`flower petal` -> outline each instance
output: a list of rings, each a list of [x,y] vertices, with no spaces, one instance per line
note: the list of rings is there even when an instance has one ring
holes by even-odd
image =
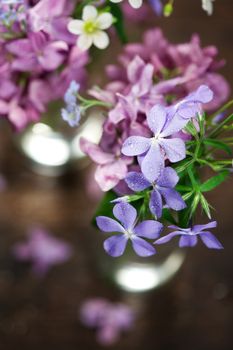
[[[163,196],[168,207],[174,210],[178,211],[183,209],[186,208],[186,205],[180,194],[175,190],[171,188],[160,188],[159,190],[162,195]]]
[[[132,136],[128,138],[127,138],[124,143],[122,149],[122,153],[127,156],[133,156],[142,154],[146,152],[149,148],[151,143],[150,139],[140,136]]]
[[[81,49],[79,50],[85,51],[89,49],[93,43],[93,39],[92,36],[83,34],[81,34],[78,38],[77,42],[77,46]]]
[[[206,246],[211,249],[224,249],[224,248],[217,238],[210,232],[207,231],[202,233],[201,232],[200,237],[201,239]]]
[[[199,233],[204,230],[206,229],[213,228],[217,227],[217,223],[216,221],[212,221],[212,222],[207,223],[209,224],[199,225],[194,225],[192,229],[193,232]]]
[[[168,242],[174,237],[181,235],[183,235],[183,232],[181,231],[175,231],[173,232],[172,232],[165,236],[160,238],[153,243],[156,244],[163,244]]]
[[[150,182],[147,180],[145,178],[143,174],[138,172],[129,172],[126,176],[125,181],[129,188],[135,192],[139,192],[151,186]]]
[[[98,228],[104,232],[119,232],[124,233],[125,231],[123,227],[115,220],[111,218],[104,216],[98,216],[97,218],[96,216],[96,221]]]
[[[98,28],[102,29],[103,30],[108,28],[112,25],[113,21],[113,18],[111,14],[109,13],[103,13],[99,15],[97,21]]]
[[[115,235],[109,238],[104,241],[104,248],[107,253],[111,256],[113,257],[117,257],[121,256],[124,253],[126,246],[128,238],[124,235]]]
[[[159,236],[163,226],[161,223],[154,220],[145,220],[137,225],[134,229],[134,233],[138,236],[140,237],[144,237],[150,239],[155,239]]]
[[[100,30],[100,31],[95,32],[93,35],[93,42],[96,47],[100,49],[104,49],[108,46],[110,41],[108,36],[105,32]]]
[[[156,144],[152,144],[149,150],[142,161],[141,165],[141,169],[143,174],[151,183],[153,182],[159,177],[164,166],[164,156],[162,155],[162,151],[158,143]]]
[[[162,215],[162,206],[163,208],[162,202],[162,198],[160,194],[157,190],[153,190],[151,193],[151,195],[149,205],[150,210],[152,214],[156,216],[156,218],[160,218]]]
[[[154,255],[156,252],[155,248],[149,243],[143,239],[139,237],[135,236],[134,236],[132,240],[132,244],[133,248],[137,255],[141,256],[142,257],[148,257]]]
[[[68,31],[71,33],[78,35],[82,33],[83,31],[83,23],[84,25],[83,21],[79,20],[71,20],[68,24]]]
[[[166,122],[166,110],[164,106],[157,104],[159,105],[155,105],[149,112],[147,116],[147,121],[150,128],[154,133],[155,135],[160,133],[164,126]]]
[[[89,5],[85,6],[83,10],[82,19],[85,21],[93,21],[97,18],[98,14],[98,13],[97,9],[93,6],[92,5]]]
[[[197,236],[185,235],[181,236],[181,237],[179,241],[179,247],[192,247],[196,245],[197,243]]]
[[[186,150],[184,141],[180,139],[176,138],[172,138],[174,139],[163,139],[159,141],[160,145],[164,150],[168,158],[171,162],[177,162],[185,158],[186,154]]]
[[[137,215],[137,211],[136,210],[133,206],[126,202],[123,202],[116,204],[113,209],[113,213],[116,218],[121,222],[124,228],[128,230],[132,230],[134,226],[136,219]]]
[[[187,119],[182,118],[176,113],[172,118],[166,125],[161,133],[160,137],[167,137],[175,134],[184,128],[188,121]],[[170,109],[172,112],[172,107],[173,106],[167,108]]]
[[[165,167],[162,172],[160,176],[157,181],[157,185],[164,187],[170,188],[174,188],[178,182],[179,180],[179,178],[176,172],[173,168],[169,167]]]

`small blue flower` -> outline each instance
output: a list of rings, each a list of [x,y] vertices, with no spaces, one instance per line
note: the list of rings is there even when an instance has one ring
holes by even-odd
[[[72,127],[78,126],[81,118],[81,114],[80,107],[76,104],[70,104],[65,107],[67,108],[62,108],[61,112],[62,118],[65,121]]]
[[[64,100],[67,105],[74,104],[76,104],[77,98],[77,94],[80,88],[80,85],[74,81],[71,81],[70,85],[66,92],[64,96]]]
[[[77,94],[79,90],[80,86],[79,84],[74,81],[71,81],[70,85],[66,92],[64,96],[64,100],[66,104],[66,107],[61,109],[61,115],[63,120],[67,122],[72,127],[78,126],[81,118],[81,111],[80,107],[77,103]]]

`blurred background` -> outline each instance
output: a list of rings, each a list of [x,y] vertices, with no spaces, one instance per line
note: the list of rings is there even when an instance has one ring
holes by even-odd
[[[84,350],[103,349],[96,341],[94,332],[81,324],[78,315],[80,306],[86,298],[101,297],[114,301],[126,303],[134,308],[137,316],[132,330],[126,334],[111,348],[121,350],[129,349],[140,350],[164,349],[213,350],[229,350],[233,348],[233,279],[232,250],[233,237],[232,233],[233,221],[233,183],[230,179],[208,196],[209,200],[216,209],[216,215],[218,226],[215,233],[225,247],[224,251],[210,251],[200,244],[194,249],[189,249],[185,262],[178,273],[170,282],[158,289],[146,293],[136,294],[124,292],[115,287],[100,273],[94,252],[101,249],[102,241],[98,232],[91,227],[90,221],[95,211],[99,197],[92,180],[90,182],[91,167],[81,169],[73,168],[60,177],[50,177],[36,174],[17,146],[17,138],[6,123],[1,123],[0,134],[0,171],[3,176],[0,180],[1,193],[0,198],[0,349],[8,350],[23,349],[67,350],[80,349]],[[220,58],[225,58],[227,63],[222,72],[233,87],[233,27],[232,22],[233,0],[215,0],[214,16],[208,17],[201,9],[200,0],[176,0],[174,15],[167,19],[155,19],[150,23],[142,23],[145,28],[160,26],[169,40],[175,42],[187,42],[193,32],[199,33],[203,46],[211,44],[218,46]],[[52,233],[54,237],[64,240],[72,245],[73,255],[63,264],[57,265],[41,276],[32,272],[30,264],[17,262],[12,253],[12,247],[19,242],[25,242],[28,231],[39,226]],[[105,56],[104,60],[109,61],[111,57]],[[93,78],[98,80],[103,73]]]

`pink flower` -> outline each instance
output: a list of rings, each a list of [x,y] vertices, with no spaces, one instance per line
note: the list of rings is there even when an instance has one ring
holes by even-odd
[[[29,71],[40,72],[43,70],[48,71],[52,71],[59,67],[63,62],[65,58],[64,54],[68,49],[67,44],[63,41],[57,41],[51,42],[48,36],[43,32],[29,34],[28,38],[16,40],[6,44],[6,49],[12,54],[16,56],[12,62],[12,69],[18,71]]]

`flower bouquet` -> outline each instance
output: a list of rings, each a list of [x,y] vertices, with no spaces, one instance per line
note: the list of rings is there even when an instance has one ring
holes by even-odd
[[[47,110],[50,103],[64,98],[60,121],[72,128],[78,127],[83,118],[88,118],[87,110],[92,108],[92,113],[96,113],[96,107],[103,114],[102,135],[98,143],[93,143],[90,135],[80,138],[80,148],[96,165],[95,180],[105,194],[97,212],[94,222],[101,231],[113,234],[104,241],[104,249],[112,258],[123,256],[127,245],[132,244],[133,251],[140,257],[147,258],[160,252],[160,245],[167,244],[177,236],[179,239],[179,247],[194,247],[200,239],[209,249],[222,249],[223,245],[213,232],[218,222],[213,221],[212,207],[207,198],[207,194],[229,178],[232,168],[232,143],[233,115],[228,113],[233,101],[227,102],[230,90],[228,82],[218,71],[225,63],[217,58],[218,50],[213,46],[202,47],[198,35],[193,35],[188,43],[172,44],[159,28],[154,27],[141,33],[141,42],[129,41],[125,18],[130,23],[138,23],[149,16],[170,16],[175,8],[175,1],[171,0],[129,0],[129,4],[120,0],[92,1],[42,0],[38,1],[2,0],[0,7],[0,35],[1,45],[0,68],[0,115],[8,119],[16,131],[22,131],[29,123],[38,121]],[[122,43],[115,60],[106,58],[106,77],[98,84],[90,85],[89,62],[94,65],[107,47],[114,48],[114,42]],[[202,7],[210,15],[213,11],[213,0],[202,0]]]

